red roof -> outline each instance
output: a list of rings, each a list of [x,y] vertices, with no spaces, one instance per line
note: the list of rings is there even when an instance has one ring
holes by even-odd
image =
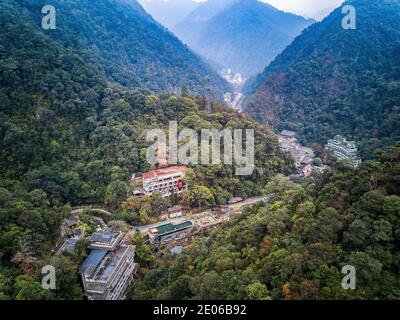
[[[143,179],[147,180],[148,179],[154,178],[156,177],[165,176],[177,173],[183,173],[187,171],[188,169],[188,167],[184,166],[176,166],[178,167],[173,167],[163,168],[147,172],[143,174]]]

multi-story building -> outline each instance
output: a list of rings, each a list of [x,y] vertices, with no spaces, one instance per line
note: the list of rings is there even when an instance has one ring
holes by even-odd
[[[292,176],[298,176],[308,178],[311,176],[313,169],[313,160],[315,156],[314,152],[312,148],[306,147],[301,145],[297,142],[296,133],[288,130],[284,130],[279,134],[278,138],[281,149],[290,153],[294,159],[297,170],[297,174]]]
[[[287,130],[283,130],[278,137],[289,142],[295,142],[297,140],[296,137],[296,132]]]
[[[122,232],[113,232],[110,230],[106,230],[99,232],[95,232],[90,236],[88,240],[89,242],[89,249],[97,249],[114,250],[120,243],[124,235]]]
[[[143,188],[144,194],[148,195],[152,195],[156,191],[160,192],[163,197],[168,197],[176,193],[180,193],[188,187],[183,181],[185,174],[189,167],[183,166],[178,167],[173,167],[163,168],[147,172],[143,174]]]
[[[330,139],[325,147],[326,151],[327,150],[333,151],[336,157],[342,160],[349,160],[354,167],[358,167],[363,161],[357,156],[358,150],[354,141],[348,141],[343,136],[338,135],[333,138],[335,139]]]
[[[135,246],[122,244],[121,240],[123,235],[121,232],[113,232],[106,230],[107,231],[94,233],[89,239],[89,248],[92,248],[91,252],[81,265],[80,271],[85,292],[85,294],[89,300],[116,300],[123,299],[127,287],[132,283],[134,275],[138,269],[138,265],[135,261]]]
[[[169,223],[150,230],[149,237],[152,242],[158,241],[162,243],[168,243],[172,241],[179,240],[183,239],[190,235],[192,231],[194,226],[191,221],[187,221],[177,224]]]
[[[300,173],[304,178],[308,178],[312,175],[313,171],[313,164],[314,160],[310,157],[309,156],[305,156],[301,161],[298,169]]]

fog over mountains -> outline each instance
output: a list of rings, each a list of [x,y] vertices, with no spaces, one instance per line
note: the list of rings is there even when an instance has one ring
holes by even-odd
[[[189,0],[167,0],[169,1],[161,0],[139,0],[139,2],[147,12],[151,14],[153,17],[155,19],[166,27],[170,29],[187,16],[195,9],[200,5],[200,2]]]
[[[200,6],[190,15],[173,29],[176,35],[193,49],[208,58],[248,77],[261,71],[305,28],[315,21],[307,20],[302,17],[280,11],[271,5],[255,0],[209,0]],[[219,9],[215,11],[217,6],[217,2]]]

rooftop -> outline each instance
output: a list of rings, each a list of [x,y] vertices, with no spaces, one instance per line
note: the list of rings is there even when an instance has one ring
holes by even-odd
[[[295,137],[296,136],[296,132],[288,130],[283,130],[280,134],[283,136],[291,137]]]
[[[168,234],[179,231],[185,229],[189,228],[189,227],[193,226],[192,222],[191,221],[187,221],[185,222],[180,224],[174,225],[171,223],[170,223],[160,226],[157,229],[159,237],[160,236]]]
[[[91,235],[89,239],[90,242],[97,242],[109,244],[112,242],[113,238],[113,237],[118,236],[118,233],[115,233],[111,231],[103,231],[99,232],[96,232]]]
[[[355,141],[349,141],[344,137],[340,135],[336,135],[334,138],[329,140],[328,143],[333,143],[335,142],[341,144],[348,145],[354,147],[355,147],[356,143]]]
[[[68,238],[70,239],[66,239],[60,248],[57,252],[57,254],[58,254],[65,251],[65,252],[74,253],[76,242],[77,244],[77,239],[75,238]]]
[[[313,159],[311,157],[307,156],[305,156],[301,161],[302,164],[307,165],[313,162]]]
[[[177,205],[175,206],[174,206],[170,208],[169,208],[166,210],[170,213],[173,213],[178,212],[183,210],[182,206],[178,205]]]
[[[79,221],[78,217],[76,216],[72,216],[72,217],[64,219],[64,222],[70,227],[75,226]]]
[[[176,166],[178,167],[173,167],[163,168],[147,172],[143,174],[143,179],[149,179],[161,176],[166,176],[174,174],[176,174],[184,172],[188,170],[188,167],[184,166]]]
[[[97,275],[97,278],[102,281],[107,281],[115,268],[116,268],[119,263],[123,257],[125,253],[129,248],[128,246],[121,246],[108,256],[107,261],[105,261],[104,265],[99,271]]]
[[[176,254],[180,254],[184,251],[183,250],[182,246],[177,246],[173,247],[171,250],[170,249],[171,253]]]
[[[80,272],[86,275],[92,276],[95,271],[100,264],[102,260],[105,256],[107,254],[108,250],[98,249],[93,249],[87,257],[83,262],[80,269]]]

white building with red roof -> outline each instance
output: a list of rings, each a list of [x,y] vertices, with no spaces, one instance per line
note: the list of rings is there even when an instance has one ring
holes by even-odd
[[[168,197],[176,193],[181,193],[185,189],[187,189],[187,185],[184,184],[183,180],[185,173],[189,168],[185,166],[178,166],[174,167],[163,168],[147,172],[143,174],[143,190],[146,195],[151,195],[156,191],[160,192],[163,197]]]

